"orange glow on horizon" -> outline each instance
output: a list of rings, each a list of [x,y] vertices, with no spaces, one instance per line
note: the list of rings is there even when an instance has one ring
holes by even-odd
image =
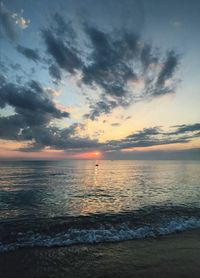
[[[71,155],[71,158],[82,159],[98,159],[102,157],[102,153],[97,151],[98,152],[88,152],[76,154]]]
[[[94,152],[76,153],[67,153],[61,150],[48,150],[37,152],[22,152],[18,151],[8,150],[5,151],[0,148],[0,158],[5,158],[24,159],[98,159],[102,158],[103,154],[100,152]]]

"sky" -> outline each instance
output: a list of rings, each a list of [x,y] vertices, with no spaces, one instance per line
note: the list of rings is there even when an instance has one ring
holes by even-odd
[[[5,0],[0,3],[0,158],[56,159],[60,158],[79,159],[200,159],[200,51],[200,38],[199,34],[200,22],[200,1],[196,0],[73,0]]]

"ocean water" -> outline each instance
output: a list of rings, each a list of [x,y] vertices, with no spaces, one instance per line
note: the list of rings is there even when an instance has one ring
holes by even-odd
[[[62,246],[80,243],[88,243],[109,242],[158,236],[190,229],[200,228],[200,161],[138,161],[134,160],[112,161],[101,160],[97,168],[94,161],[65,160],[67,161],[0,161],[0,251],[8,251],[23,247],[46,246]]]

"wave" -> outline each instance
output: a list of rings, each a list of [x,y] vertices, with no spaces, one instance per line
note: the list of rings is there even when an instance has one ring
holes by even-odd
[[[75,244],[91,244],[107,242],[113,242],[136,239],[141,239],[151,237],[156,237],[182,231],[200,228],[200,208],[173,207],[165,207],[151,206],[135,211],[121,214],[81,216],[75,217],[70,216],[66,217],[32,219],[31,221],[27,219],[3,221],[0,222],[0,252],[3,252],[15,250],[19,248],[36,247],[68,246]]]

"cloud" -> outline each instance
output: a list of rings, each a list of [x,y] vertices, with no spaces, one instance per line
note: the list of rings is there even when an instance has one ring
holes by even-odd
[[[181,125],[173,126],[177,128],[175,131],[171,132],[171,134],[176,134],[174,135],[182,134],[190,132],[200,132],[200,123],[197,123],[188,125],[183,124],[185,125]]]
[[[55,27],[53,27],[54,31],[58,36],[62,36],[66,35],[71,38],[70,39],[74,40],[76,37],[76,32],[74,30],[72,26],[72,23],[73,22],[69,21],[66,23],[62,16],[58,13],[55,13],[55,14],[53,18],[55,23]]]
[[[18,138],[20,140],[28,139],[22,136],[29,130],[33,130],[38,127],[42,129],[50,124],[50,121],[54,119],[61,119],[65,117],[69,117],[69,112],[63,112],[57,108],[52,100],[52,95],[48,94],[41,86],[40,84],[35,81],[31,81],[25,86],[20,86],[10,83],[3,84],[0,89],[0,108],[3,108],[8,105],[14,109],[15,114],[7,117],[0,117],[0,121],[1,137],[8,139]]]
[[[83,82],[88,85],[92,86],[93,85],[98,86],[102,88],[106,94],[110,95],[119,100],[121,98],[120,102],[124,102],[123,101],[122,97],[127,94],[127,90],[126,86],[128,81],[137,79],[137,76],[133,68],[128,65],[128,63],[132,58],[137,56],[138,48],[138,39],[136,35],[130,34],[123,34],[121,39],[113,39],[110,35],[103,32],[93,27],[86,26],[85,31],[91,44],[92,51],[89,59],[91,63],[83,68]]]
[[[49,117],[56,118],[68,117],[70,113],[63,112],[56,108],[53,102],[40,85],[40,84],[35,81],[30,81],[27,87],[21,86],[17,86],[11,83],[5,85],[0,88],[0,107],[3,108],[7,105],[9,105],[13,107],[17,113],[21,114],[28,122],[33,123],[39,124],[41,122],[45,122]]]
[[[13,17],[15,20],[15,24],[19,26],[21,29],[25,29],[29,26],[30,22],[31,21],[22,17],[22,16],[15,13],[14,12]]]
[[[54,80],[58,82],[59,81],[60,81],[62,77],[61,76],[61,72],[58,66],[54,64],[53,64],[49,66],[49,73]]]
[[[120,140],[115,140],[107,141],[105,145],[105,149],[108,150],[119,150],[132,148],[143,147],[148,147],[153,146],[173,144],[180,143],[186,143],[192,140],[193,138],[200,137],[200,123],[199,125],[198,123],[191,126],[189,125],[185,125],[181,126],[181,130],[179,127],[172,132],[170,131],[167,132],[163,130],[159,127],[148,128],[144,128],[143,130],[135,132]],[[190,132],[192,131],[194,132],[191,136]]]
[[[6,117],[0,117],[0,138],[7,140],[28,141],[30,142],[27,147],[20,149],[22,151],[35,151],[44,149],[46,147],[57,149],[77,149],[94,148],[100,145],[96,140],[92,140],[87,137],[81,139],[78,135],[78,130],[83,126],[80,124],[74,124],[66,128],[60,129],[52,124],[51,122],[56,119],[69,118],[69,112],[64,112],[58,109],[52,99],[53,95],[48,90],[44,90],[39,83],[35,81],[31,81],[27,85],[21,86],[11,83],[5,83],[0,88],[0,108],[4,108],[8,105],[14,109],[14,114]]]
[[[79,138],[77,128],[80,124],[73,124],[67,128],[60,129],[52,126],[47,127],[43,127],[37,126],[30,129],[25,129],[22,134],[23,140],[32,140],[32,142],[25,148],[19,150],[24,151],[36,151],[44,149],[45,147],[49,147],[53,149],[59,149],[70,151],[74,150],[78,151],[82,151],[85,149],[92,149],[100,146],[97,140],[92,140],[87,137],[83,138]]]
[[[92,120],[96,119],[96,118],[102,114],[109,114],[114,108],[118,106],[116,102],[114,101],[110,101],[104,98],[105,99],[94,104],[91,104],[90,107],[91,110],[89,114],[84,114],[85,118],[90,118]]]
[[[170,92],[170,88],[166,86],[165,87],[165,82],[169,80],[170,80],[173,75],[178,64],[178,55],[173,51],[169,51],[167,54],[166,60],[163,65],[161,70],[159,73],[154,94],[160,95],[159,94],[169,93]]]
[[[177,81],[175,77],[180,58],[173,50],[169,51],[164,55],[147,43],[137,34],[125,29],[117,31],[107,32],[87,23],[83,23],[82,36],[85,39],[80,43],[77,39],[78,37],[72,25],[67,29],[67,25],[59,14],[54,15],[54,25],[56,21],[56,27],[49,29],[43,30],[42,33],[48,52],[52,56],[59,67],[72,75],[79,73],[80,78],[79,85],[83,85],[91,88],[95,94],[95,102],[93,96],[87,95],[90,100],[90,112],[84,116],[94,120],[102,114],[109,114],[117,107],[121,107],[125,108],[136,102],[145,100],[168,94],[174,93],[176,87]],[[81,44],[83,51],[79,50]]]
[[[188,125],[185,124],[171,127],[167,132],[160,127],[145,128],[129,135],[119,140],[110,140],[102,144],[98,140],[80,136],[79,131],[85,127],[81,123],[76,123],[66,128],[60,128],[53,126],[52,121],[56,119],[62,119],[69,116],[69,112],[64,112],[57,108],[53,100],[53,95],[50,89],[44,90],[38,82],[32,81],[22,86],[4,81],[0,88],[0,107],[3,108],[8,105],[14,109],[14,115],[0,116],[0,138],[6,140],[28,141],[30,143],[20,151],[34,151],[41,150],[45,148],[56,149],[68,151],[85,151],[98,149],[106,152],[115,151],[140,147],[146,147],[190,142],[194,138],[200,137],[200,123]],[[107,103],[98,103],[99,107],[106,112],[114,107],[115,103],[110,103],[111,107],[107,107]],[[119,124],[114,122],[113,127]]]
[[[17,46],[17,51],[23,55],[28,59],[35,61],[33,62],[38,62],[40,59],[40,57],[37,50],[32,50],[34,49],[24,47],[20,45]]]
[[[4,2],[0,2],[0,22],[2,27],[0,31],[2,31],[4,35],[6,35],[9,39],[13,40],[17,37],[18,33],[18,29],[23,29],[27,28],[30,23],[30,20],[25,19],[22,15],[23,11],[19,14],[11,12],[7,9],[3,3]]]
[[[22,138],[28,140],[33,140],[33,142],[26,147],[23,151],[34,151],[48,147],[55,149],[60,149],[64,150],[68,152],[87,151],[95,150],[96,149],[101,150],[105,153],[116,152],[121,151],[125,149],[129,149],[141,147],[147,147],[165,145],[190,142],[193,138],[200,137],[200,133],[197,132],[191,135],[189,132],[182,135],[173,134],[169,131],[167,132],[159,127],[145,128],[141,130],[127,136],[119,140],[110,140],[104,143],[99,143],[98,140],[93,140],[88,137],[81,138],[79,135],[79,128],[83,128],[81,124],[75,123],[68,127],[69,128],[60,129],[56,127],[52,127],[34,126],[30,129],[25,129],[22,133]]]
[[[20,115],[11,115],[13,116],[4,117],[0,117],[0,137],[1,139],[18,140],[18,134],[20,133],[20,129],[24,128],[25,126],[25,122],[24,124],[23,117]]]
[[[54,36],[50,30],[43,30],[42,33],[49,53],[54,59],[61,68],[72,74],[82,66],[82,62],[80,58],[78,56],[78,51],[72,47],[68,46],[62,39]]]
[[[174,77],[175,70],[177,69],[179,58],[174,51],[167,52],[164,63],[162,61],[163,57],[155,53],[156,51],[148,44],[144,44],[139,37],[131,33],[123,33],[118,37],[114,35],[107,34],[92,27],[86,29],[87,34],[92,44],[91,49],[93,49],[89,58],[90,64],[83,67],[82,74],[83,77],[82,82],[95,89],[95,87],[100,87],[103,91],[99,98],[101,100],[90,106],[91,112],[87,115],[93,120],[102,114],[107,114],[117,107],[127,107],[133,103],[156,97],[174,92],[176,85]],[[142,87],[138,87],[139,82],[144,85]]]

